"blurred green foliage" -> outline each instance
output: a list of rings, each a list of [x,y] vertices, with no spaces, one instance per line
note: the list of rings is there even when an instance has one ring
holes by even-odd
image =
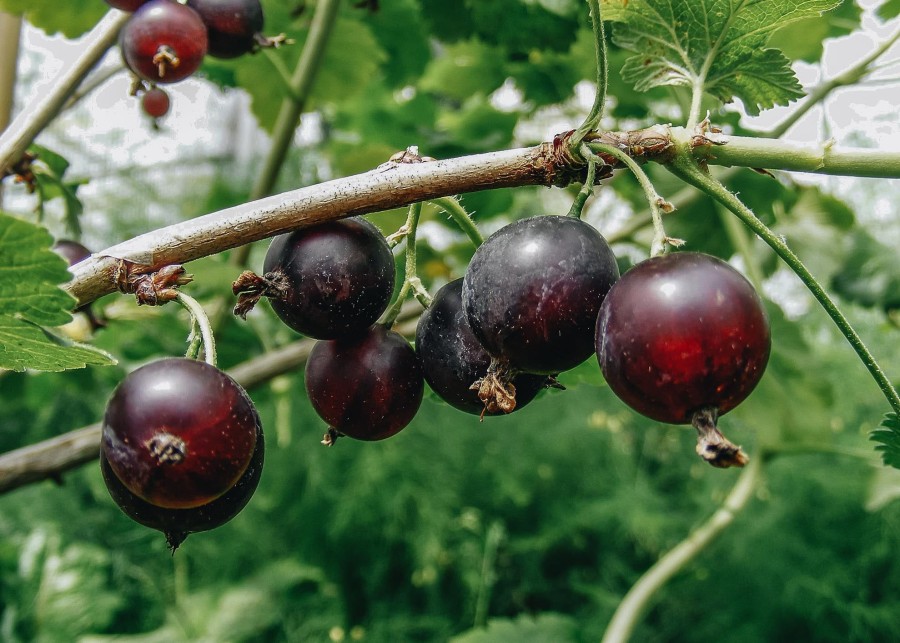
[[[548,391],[514,415],[478,421],[427,396],[416,420],[395,438],[374,444],[341,440],[329,450],[318,443],[325,428],[307,402],[301,371],[251,389],[267,434],[266,466],[257,495],[234,521],[212,532],[194,535],[172,557],[162,535],[133,523],[112,503],[95,465],[0,496],[0,640],[12,643],[190,642],[449,641],[464,643],[597,641],[624,595],[642,573],[714,512],[740,474],[712,469],[696,459],[692,430],[655,424],[630,412],[604,386],[596,364],[591,360],[560,378],[567,391]],[[822,313],[792,289],[777,286],[784,271],[763,244],[734,232],[711,201],[693,194],[666,220],[669,234],[686,239],[689,247],[732,259],[765,284],[775,341],[769,370],[753,396],[722,420],[726,433],[753,457],[772,453],[763,482],[733,526],[659,593],[633,639],[642,642],[770,641],[875,642],[900,640],[900,481],[895,470],[882,468],[868,436],[880,423],[886,404],[856,358]],[[411,144],[438,158],[534,143],[580,122],[576,84],[593,79],[593,44],[583,3],[575,0],[383,0],[377,13],[345,4],[310,105],[322,121],[318,139],[293,148],[282,181],[285,188],[370,169]],[[854,324],[886,366],[900,363],[900,343],[889,316],[898,302],[895,254],[877,229],[865,229],[850,206],[822,188],[744,170],[727,175],[728,184],[842,297]],[[188,321],[178,308],[138,308],[130,298],[110,296],[97,303],[111,324],[91,341],[117,358],[118,365],[54,373],[0,372],[0,451],[29,445],[100,420],[108,394],[127,371],[150,358],[184,353]],[[237,174],[227,158],[183,194],[172,194],[169,180],[187,171],[175,161],[111,194],[103,225],[93,232],[111,245],[143,230],[142,208],[163,199],[172,219],[186,219],[245,201],[254,177]],[[638,93],[617,74],[629,54],[612,45],[608,126],[613,130],[684,119],[685,96],[677,87]],[[283,96],[283,82],[265,55],[206,63],[204,77],[227,91],[246,90],[257,122],[269,131]],[[572,192],[531,188],[463,195],[462,201],[487,233],[511,219],[568,208]],[[297,339],[263,304],[245,322],[228,318],[217,332],[220,365],[226,369]],[[461,274],[473,250],[444,214],[429,205],[422,219],[441,233],[420,233],[419,275],[432,288]],[[106,9],[102,0],[0,0],[0,7],[25,14],[48,32],[84,33]],[[285,32],[298,43],[271,53],[291,68],[307,34],[313,4],[295,0],[264,0],[268,33]],[[792,60],[816,58],[825,35],[838,35],[859,17],[855,3],[845,1],[836,20],[779,33]],[[226,253],[190,264],[196,281],[185,289],[207,305],[219,304],[236,273]],[[622,174],[603,187],[630,224],[646,218],[646,202],[631,176]],[[614,245],[624,268],[646,253],[649,227],[638,225]],[[713,121],[743,132],[734,106],[711,105]],[[649,170],[661,193],[670,196],[681,188],[663,172]],[[402,223],[402,212],[372,216],[387,233]],[[609,214],[588,211],[605,233]],[[263,246],[250,254],[253,269],[261,265]]]

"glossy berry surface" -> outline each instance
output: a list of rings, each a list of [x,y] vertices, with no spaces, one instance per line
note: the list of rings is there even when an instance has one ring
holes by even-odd
[[[473,414],[497,415],[503,413],[498,409],[486,411],[485,404],[471,387],[473,383],[486,375],[491,362],[491,357],[474,336],[462,307],[462,279],[457,279],[445,285],[435,294],[431,306],[422,313],[417,326],[416,337],[416,352],[419,357],[426,382],[439,397],[457,409]],[[547,376],[522,373],[515,376],[511,382],[515,387],[516,410],[523,407],[534,398],[547,382]]]
[[[412,347],[402,336],[379,325],[374,325],[361,337],[350,340],[318,341],[311,352],[306,367],[306,388],[311,402],[318,415],[333,429],[340,433],[359,440],[380,440],[390,437],[406,427],[416,414],[423,396],[424,382],[418,359]]]
[[[514,367],[530,373],[555,374],[573,368],[593,354],[595,322],[601,303],[619,274],[615,257],[603,236],[590,225],[572,217],[556,216],[539,216],[517,221],[497,231],[479,247],[465,273],[462,291],[463,306],[474,334],[492,356],[506,359]]]
[[[261,33],[264,23],[263,10],[258,0],[188,0],[186,5],[196,10],[208,28],[208,54],[220,58],[234,58],[252,51],[256,45],[256,36]]]
[[[633,409],[657,421],[677,424],[691,423],[694,413],[704,408],[717,408],[719,416],[734,408],[750,394],[764,373],[770,350],[770,329],[762,301],[746,278],[724,261],[708,255],[683,252],[649,259],[633,267],[611,290],[602,307],[597,326],[596,345],[600,366],[611,389]]]
[[[117,9],[128,12],[134,12],[141,6],[147,2],[147,0],[106,0],[106,3],[110,6]]]
[[[142,366],[126,376],[113,393],[107,405],[102,428],[102,451],[116,476],[135,495],[156,506],[175,509],[195,507],[210,502],[231,489],[244,473],[253,455],[260,423],[255,407],[243,389],[225,373],[204,362],[182,358],[167,358]]]
[[[145,114],[155,119],[161,118],[167,114],[170,108],[170,97],[166,91],[158,87],[154,87],[141,94],[141,107]]]
[[[173,83],[188,77],[198,69],[207,50],[207,30],[199,15],[193,9],[172,0],[151,0],[139,8],[126,23],[120,34],[120,46],[126,65],[137,75],[147,81],[158,83]]]
[[[256,444],[250,463],[236,484],[224,494],[206,504],[184,509],[171,509],[159,507],[149,503],[132,493],[113,472],[106,457],[101,453],[100,461],[103,478],[111,497],[124,513],[136,522],[164,533],[171,548],[176,549],[189,534],[214,529],[233,519],[247,504],[257,489],[263,469],[265,451],[263,434],[261,430],[257,434]]]
[[[264,264],[266,276],[275,273],[283,276],[288,284],[283,296],[269,299],[273,309],[283,322],[298,332],[319,339],[334,339],[363,333],[385,310],[393,293],[395,269],[393,255],[384,237],[374,225],[360,217],[321,224],[276,237],[269,247]]]

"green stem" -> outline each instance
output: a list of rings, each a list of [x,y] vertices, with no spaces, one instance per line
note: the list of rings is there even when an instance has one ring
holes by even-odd
[[[619,604],[602,638],[602,643],[624,643],[629,640],[637,624],[649,606],[652,599],[672,577],[687,565],[730,525],[747,504],[761,476],[764,454],[759,454],[743,469],[734,486],[722,504],[710,518],[674,548],[664,555],[637,580]]]
[[[292,142],[304,107],[310,94],[338,15],[340,0],[320,0],[316,5],[315,13],[311,22],[308,35],[295,68],[288,80],[288,94],[283,98],[272,134],[272,144],[250,193],[250,200],[257,200],[272,193]],[[250,251],[250,244],[236,248],[232,256],[233,265],[242,266],[246,264]],[[270,52],[271,58],[275,57],[274,52]]]
[[[603,160],[592,154],[588,157],[588,167],[586,179],[584,183],[572,203],[568,216],[580,219],[586,202],[593,192],[593,188],[596,180],[596,170],[598,163],[603,165]]]
[[[193,298],[180,291],[175,298],[190,314],[192,321],[192,328],[188,353],[188,357],[196,358],[199,354],[198,329],[206,362],[216,367],[217,359],[214,335],[208,318],[202,306]]]
[[[900,413],[900,396],[856,331],[821,285],[797,256],[780,237],[767,227],[751,210],[723,185],[698,166],[696,161],[684,150],[666,167],[678,177],[706,193],[736,215],[751,230],[765,241],[802,281],[827,313],[850,344],[882,391],[894,411]]]
[[[457,197],[448,196],[429,200],[429,202],[439,207],[448,213],[457,225],[469,238],[476,248],[480,246],[484,240],[483,236],[469,214],[461,204]]]
[[[612,156],[624,164],[634,174],[644,191],[650,208],[651,219],[654,229],[654,236],[651,243],[650,256],[656,256],[664,253],[669,244],[676,245],[682,245],[679,240],[671,239],[666,235],[662,220],[661,206],[667,210],[671,210],[672,206],[656,192],[655,188],[647,175],[636,161],[617,147],[604,144],[592,143],[584,147],[589,149],[584,153],[593,155],[598,152]]]
[[[115,45],[119,32],[129,18],[131,14],[112,9],[101,19],[90,33],[82,40],[78,57],[59,74],[49,92],[45,94],[37,101],[21,111],[0,136],[0,171],[18,161],[31,143],[57,115],[76,88],[101,59],[110,47]]]
[[[761,289],[764,279],[763,272],[757,256],[753,251],[751,239],[746,227],[735,217],[719,204],[715,204],[715,210],[725,229],[726,235],[744,262],[746,273],[751,282],[757,290]]]
[[[422,209],[422,203],[418,202],[409,206],[407,221],[401,229],[406,239],[404,280],[396,298],[382,318],[382,323],[389,327],[393,325],[400,313],[407,294],[411,290],[418,301],[426,308],[431,304],[432,298],[422,284],[417,275],[416,240],[417,228]]]
[[[821,83],[811,90],[804,101],[783,121],[763,136],[771,138],[780,138],[797,122],[814,107],[821,102],[837,88],[852,85],[857,83],[873,70],[872,64],[900,39],[900,31],[897,31],[874,51],[851,68],[832,79]]]
[[[597,87],[593,104],[589,113],[585,120],[576,130],[571,139],[571,146],[573,150],[578,149],[586,134],[599,128],[606,99],[608,80],[608,59],[605,35],[602,19],[601,5],[599,0],[587,0],[590,10],[594,38],[597,75],[596,82]]]
[[[476,600],[474,620],[474,626],[481,628],[486,627],[489,612],[490,600],[493,587],[496,581],[496,563],[498,552],[506,533],[503,524],[498,521],[491,524],[486,534],[484,551],[482,562],[480,580]]]
[[[877,178],[900,178],[900,151],[885,149],[842,148],[829,141],[814,144],[796,143],[782,140],[751,137],[718,135],[710,134],[709,139],[721,144],[694,147],[694,155],[713,164],[723,166],[737,166],[817,173],[822,174]],[[678,128],[672,128],[673,136],[678,136]]]
[[[293,85],[292,75],[284,61],[272,48],[262,48],[261,52],[265,58],[273,67],[282,83],[282,87],[291,101],[303,103],[304,97],[297,94]]]

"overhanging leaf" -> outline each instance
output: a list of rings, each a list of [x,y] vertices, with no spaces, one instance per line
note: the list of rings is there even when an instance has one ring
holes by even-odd
[[[854,0],[843,0],[839,7],[823,18],[808,18],[794,23],[777,31],[769,42],[769,45],[779,49],[791,60],[802,60],[813,64],[821,58],[823,51],[823,42],[827,39],[847,35],[859,27],[862,11]]]
[[[43,228],[7,215],[0,214],[0,315],[15,316],[39,325],[56,326],[67,323],[71,318],[70,311],[74,308],[75,300],[57,286],[71,279],[65,260],[50,250],[53,240],[50,234]]]
[[[613,39],[621,47],[640,54],[629,58],[622,70],[622,76],[640,90],[665,85],[690,86],[695,92],[706,91],[726,103],[737,97],[743,101],[749,114],[757,114],[762,109],[784,104],[803,95],[788,60],[780,51],[766,47],[769,38],[776,30],[796,21],[820,15],[838,5],[840,0],[632,0],[622,5],[624,22],[614,26]]]
[[[71,279],[66,262],[50,249],[53,239],[46,229],[0,213],[0,368],[19,371],[29,368],[52,371],[83,367],[88,364],[109,364],[114,362],[110,356],[94,348],[77,345],[47,331],[41,326],[60,326],[71,320],[70,312],[76,301],[57,285]]]
[[[0,10],[17,15],[23,15],[29,23],[49,34],[53,34],[59,32],[68,38],[75,38],[90,30],[111,7],[102,2],[95,0],[67,0],[63,2],[38,2],[34,0],[0,0]]]
[[[876,450],[881,452],[884,463],[889,466],[900,469],[900,417],[895,413],[889,413],[885,417],[881,425],[871,433],[870,438],[877,443]]]
[[[888,0],[878,8],[877,15],[883,20],[888,20],[900,15],[900,0]]]

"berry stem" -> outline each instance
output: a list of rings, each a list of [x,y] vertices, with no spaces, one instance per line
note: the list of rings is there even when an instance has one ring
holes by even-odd
[[[583,152],[588,160],[588,167],[585,181],[575,198],[569,211],[567,216],[580,219],[586,202],[593,192],[594,185],[596,181],[596,171],[598,163],[603,165],[603,160],[593,154],[586,148],[582,145]]]
[[[452,196],[430,199],[429,202],[439,207],[448,213],[453,220],[470,239],[476,249],[483,243],[484,238],[469,214],[459,201],[458,197]]]
[[[746,506],[760,481],[763,468],[764,454],[760,454],[743,469],[735,484],[722,504],[710,518],[655,563],[633,584],[619,604],[602,638],[602,643],[624,643],[630,639],[637,624],[648,608],[652,599],[662,588],[669,581],[722,533]]]
[[[597,76],[596,81],[597,89],[592,107],[584,122],[576,129],[570,140],[570,150],[581,150],[581,143],[589,132],[599,129],[600,124],[606,99],[608,80],[608,59],[600,0],[586,0],[589,6],[594,37]]]
[[[265,48],[261,50],[264,58],[272,65],[282,83],[282,88],[285,92],[290,100],[301,103],[305,102],[305,96],[300,95],[295,89],[292,80],[292,74],[283,60],[282,57],[269,48]]]
[[[692,157],[689,150],[690,143],[682,143],[682,150],[667,167],[673,174],[709,195],[738,217],[744,224],[765,241],[802,281],[839,329],[861,360],[895,412],[900,413],[900,396],[863,341],[851,324],[821,285],[781,237],[768,228],[741,200],[707,172],[700,168]]]
[[[214,335],[208,318],[202,306],[193,298],[178,290],[175,300],[183,306],[189,313],[191,317],[191,332],[188,339],[190,345],[185,355],[190,358],[197,359],[202,345],[206,363],[216,367],[217,358]]]
[[[624,164],[634,174],[645,193],[650,209],[651,219],[654,230],[654,236],[651,243],[650,256],[654,257],[663,254],[670,245],[677,247],[683,244],[683,240],[667,237],[662,220],[662,211],[670,212],[675,208],[670,203],[660,196],[647,175],[636,161],[623,151],[611,145],[595,143],[582,146],[584,157],[602,161],[595,153],[599,152],[612,156]]]
[[[409,206],[407,220],[397,233],[406,238],[404,281],[397,296],[382,318],[382,323],[389,328],[393,325],[400,313],[404,301],[410,290],[425,309],[430,306],[432,299],[417,275],[416,238],[418,221],[421,215],[422,203],[418,202]]]
[[[744,467],[750,460],[740,447],[732,443],[722,434],[717,425],[718,413],[717,408],[704,408],[693,414],[692,425],[698,432],[697,452],[699,456],[713,466],[719,468]]]

